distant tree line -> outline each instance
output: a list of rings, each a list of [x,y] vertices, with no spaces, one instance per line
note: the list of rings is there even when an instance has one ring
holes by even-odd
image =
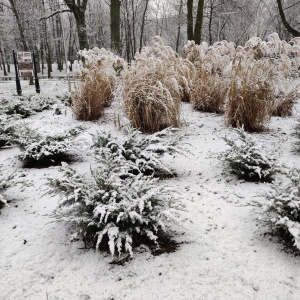
[[[57,62],[58,70],[64,70],[64,49],[62,35],[64,29],[68,59],[72,64],[77,57],[78,49],[101,47],[109,49],[122,56],[129,61],[133,58],[136,52],[141,50],[155,35],[161,36],[167,45],[180,52],[187,40],[194,40],[198,44],[204,41],[212,44],[220,39],[226,39],[242,45],[252,36],[258,36],[264,39],[272,32],[277,32],[281,39],[288,40],[295,36],[300,36],[300,0],[252,0],[155,0],[0,0],[0,62],[6,73],[10,72],[11,54],[12,48],[21,51],[35,50],[43,73],[47,70],[49,77],[52,71],[52,64]]]

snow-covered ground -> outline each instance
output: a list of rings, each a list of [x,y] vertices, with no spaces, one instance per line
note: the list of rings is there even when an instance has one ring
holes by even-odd
[[[227,146],[221,137],[234,135],[233,130],[225,126],[223,116],[193,111],[189,104],[184,104],[183,108],[186,125],[183,129],[187,134],[186,140],[191,144],[193,155],[165,157],[165,161],[179,176],[164,181],[181,193],[180,198],[185,207],[182,216],[181,226],[170,225],[174,240],[181,244],[177,252],[155,256],[148,251],[141,251],[135,254],[132,260],[123,266],[111,265],[111,255],[102,252],[84,249],[82,241],[70,242],[70,229],[68,224],[58,221],[51,215],[57,204],[58,198],[45,195],[46,177],[58,176],[58,167],[43,169],[23,169],[25,184],[9,188],[5,194],[10,206],[2,209],[0,217],[0,300],[36,299],[63,300],[74,299],[113,300],[126,299],[147,300],[160,299],[181,300],[198,299],[231,300],[235,299],[292,300],[300,300],[300,257],[286,252],[281,244],[269,235],[263,235],[268,229],[258,227],[256,219],[258,213],[250,204],[270,188],[266,183],[249,183],[236,179],[220,161],[217,156]],[[118,129],[114,125],[114,110],[108,109],[104,117],[96,122],[79,122],[74,120],[70,110],[66,110],[62,115],[54,115],[53,110],[41,112],[25,120],[37,128],[46,132],[61,132],[77,124],[84,124],[86,129],[76,140],[79,146],[74,150],[81,159],[72,165],[82,172],[89,169],[92,160],[85,154],[90,134],[102,129],[116,132]],[[272,118],[268,131],[255,136],[268,149],[279,146],[281,150],[280,162],[289,167],[300,167],[300,155],[292,152],[295,137],[291,136],[299,114],[300,106],[298,102],[293,118]],[[0,150],[0,162],[8,173],[21,169],[21,163],[17,160],[18,148],[7,148]],[[0,97],[15,95],[15,87],[12,83],[0,83]],[[28,95],[34,93],[34,87],[25,87],[23,92]],[[41,81],[41,90],[53,83]],[[59,83],[62,89],[67,90],[67,83]]]

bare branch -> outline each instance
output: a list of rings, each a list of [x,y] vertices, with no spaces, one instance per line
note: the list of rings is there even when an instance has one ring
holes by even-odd
[[[63,10],[61,11],[59,10],[52,13],[52,14],[46,17],[44,17],[39,19],[40,21],[51,18],[52,17],[60,13],[61,12],[71,12],[71,10]]]
[[[287,7],[282,10],[286,10],[300,3],[300,1],[297,2],[293,4],[288,7]]]
[[[13,10],[11,7],[2,2],[0,2],[0,6],[1,5],[11,10]]]

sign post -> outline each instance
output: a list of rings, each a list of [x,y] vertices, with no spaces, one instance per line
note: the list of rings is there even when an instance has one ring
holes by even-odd
[[[20,97],[22,95],[22,91],[20,81],[19,74],[18,65],[17,61],[16,54],[15,50],[13,50],[13,59],[15,68],[16,80],[16,87],[17,93]]]
[[[32,52],[33,68],[34,73],[34,77],[35,83],[36,93],[40,93],[40,89],[39,80],[37,76],[37,71],[36,67],[35,54],[33,50]]]
[[[35,55],[34,51],[30,52],[19,52],[13,51],[14,64],[15,64],[16,79],[17,91],[18,95],[21,95],[22,92],[20,82],[20,78],[21,76],[26,77],[30,77],[32,81],[32,85],[33,83],[32,77],[34,73],[36,93],[40,93],[40,89],[39,80],[37,74]]]

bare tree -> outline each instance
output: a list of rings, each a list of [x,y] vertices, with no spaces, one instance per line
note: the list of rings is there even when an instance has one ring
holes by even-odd
[[[11,8],[12,11],[16,19],[17,25],[19,32],[21,41],[23,48],[24,51],[28,51],[29,50],[26,41],[24,33],[25,30],[22,22],[21,21],[19,13],[16,5],[15,0],[9,0],[9,1]]]
[[[144,29],[145,25],[145,20],[146,14],[148,7],[149,0],[146,0],[145,3],[145,7],[143,13],[141,26],[140,41],[139,51],[141,51],[143,42]]]
[[[194,5],[193,0],[187,0],[187,31],[188,39],[190,40],[194,40],[196,44],[200,44],[201,40],[201,35],[203,20],[204,0],[198,0],[197,12],[195,26],[193,26],[193,12],[194,8],[193,3]]]
[[[120,33],[121,13],[121,1],[119,0],[111,0],[110,8],[111,28],[111,47],[116,53],[120,54],[121,50]]]

